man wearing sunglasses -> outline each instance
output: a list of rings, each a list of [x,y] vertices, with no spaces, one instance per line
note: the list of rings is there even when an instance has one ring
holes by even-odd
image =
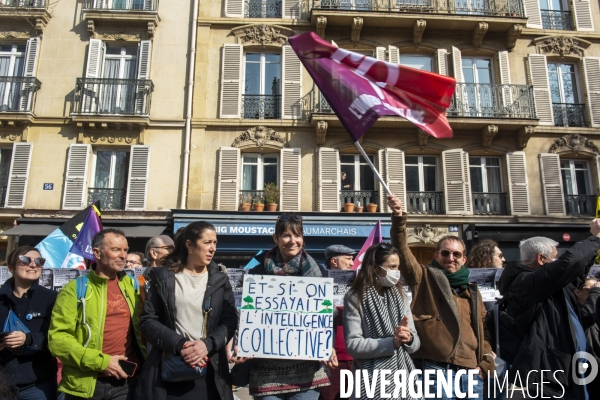
[[[406,231],[407,216],[403,211],[403,204],[394,194],[387,197],[389,207],[392,211],[391,241],[394,246],[400,250],[400,271],[412,294],[411,310],[421,343],[420,349],[411,356],[420,364],[425,374],[428,369],[436,372],[441,369],[447,379],[452,374],[453,380],[459,371],[466,373],[460,376],[460,382],[451,386],[452,395],[439,397],[445,399],[457,399],[467,392],[469,380],[468,370],[477,370],[479,374],[475,378],[474,396],[469,399],[483,399],[484,391],[484,380],[487,381],[488,372],[492,374],[494,370],[494,361],[489,334],[484,323],[486,312],[477,284],[469,282],[469,271],[464,265],[466,261],[464,241],[457,237],[448,235],[440,239],[436,246],[434,258],[429,265],[421,265],[413,255],[408,245]],[[433,384],[423,389],[437,394],[438,384],[434,375]],[[456,393],[458,387],[462,393]]]

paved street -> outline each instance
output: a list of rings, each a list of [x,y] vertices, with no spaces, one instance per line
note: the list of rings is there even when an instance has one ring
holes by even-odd
[[[242,388],[236,392],[234,392],[234,395],[238,397],[241,400],[252,400],[253,398],[253,397],[249,395],[248,387],[247,386],[243,388]]]

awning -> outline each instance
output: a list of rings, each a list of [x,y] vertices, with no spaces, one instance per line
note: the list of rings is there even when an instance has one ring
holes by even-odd
[[[127,238],[132,238],[141,237],[143,238],[148,237],[152,237],[160,235],[166,228],[166,226],[158,225],[137,225],[133,226],[104,226],[104,228],[114,228],[119,229],[124,232]]]
[[[11,229],[0,233],[0,235],[15,236],[47,236],[60,226],[57,225],[43,224],[21,224]],[[136,225],[134,226],[104,226],[104,228],[114,228],[122,230],[127,238],[146,237],[151,237],[160,235],[167,227],[163,225]]]

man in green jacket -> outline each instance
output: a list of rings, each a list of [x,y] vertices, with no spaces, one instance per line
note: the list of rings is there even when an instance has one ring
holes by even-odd
[[[64,365],[59,390],[66,394],[66,399],[90,398],[107,400],[112,399],[127,400],[133,398],[135,387],[135,376],[140,369],[145,355],[145,348],[142,343],[139,328],[139,308],[140,292],[138,283],[123,271],[128,250],[128,244],[123,232],[116,229],[104,229],[95,236],[92,242],[93,253],[96,260],[96,268],[88,273],[87,280],[78,277],[80,285],[87,283],[84,299],[78,299],[76,279],[70,282],[59,292],[53,311],[49,334],[49,347],[52,354],[61,360]],[[131,362],[137,365],[135,372],[129,376],[122,367],[123,362]]]

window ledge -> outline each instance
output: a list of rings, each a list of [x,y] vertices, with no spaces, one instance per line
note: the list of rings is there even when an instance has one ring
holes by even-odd
[[[83,14],[83,18],[87,23],[88,31],[93,34],[95,33],[97,23],[104,23],[111,24],[120,23],[124,25],[128,24],[147,25],[148,37],[151,38],[154,36],[154,32],[161,19],[157,11],[125,10],[84,10]]]
[[[133,115],[111,114],[81,114],[71,113],[71,120],[79,125],[81,124],[86,125],[91,128],[106,129],[110,125],[121,126],[123,129],[137,127],[142,130],[149,126],[151,119],[149,115],[138,115],[140,116]]]

